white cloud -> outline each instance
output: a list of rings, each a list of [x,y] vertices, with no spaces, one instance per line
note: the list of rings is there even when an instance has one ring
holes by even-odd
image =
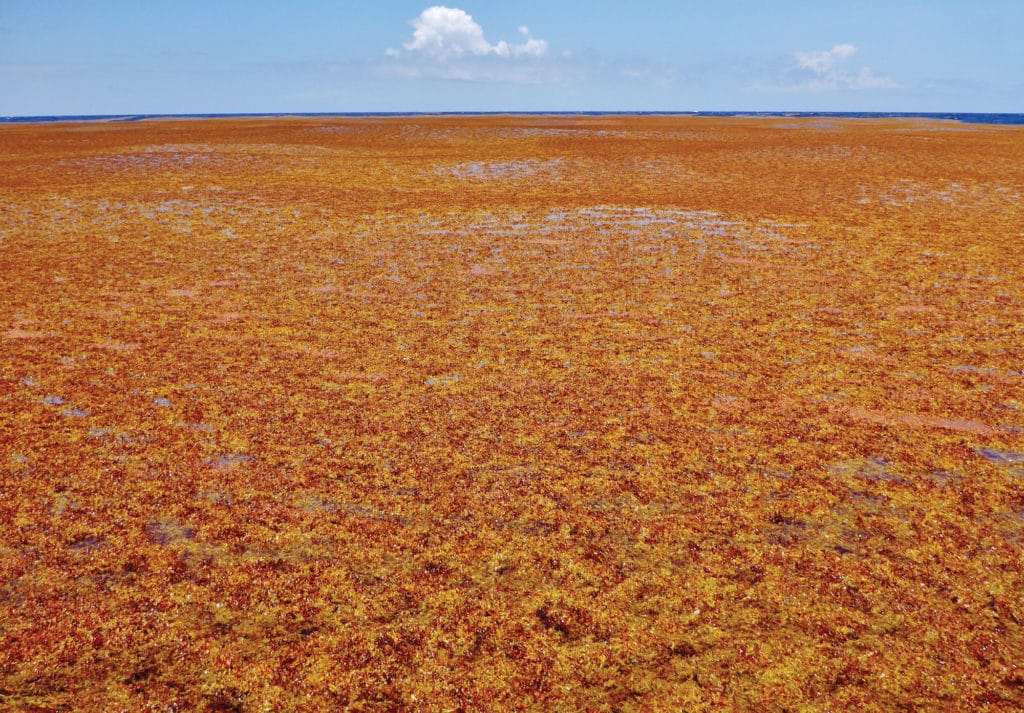
[[[803,76],[801,81],[784,85],[778,88],[790,91],[819,91],[843,89],[856,90],[887,89],[899,88],[899,84],[892,78],[875,74],[870,67],[865,66],[853,71],[846,68],[844,63],[860,51],[853,44],[838,44],[828,50],[811,52],[798,52],[794,54],[795,65],[794,69]]]
[[[518,27],[519,31],[526,39],[521,45],[502,40],[492,44],[486,38],[482,26],[463,10],[441,6],[433,6],[426,9],[411,23],[414,29],[413,38],[403,45],[409,55],[440,61],[446,61],[467,57],[482,57],[491,55],[504,58],[517,57],[542,57],[547,54],[548,44],[545,40],[530,38],[527,26]]]
[[[895,89],[901,86],[893,79],[889,77],[875,75],[870,67],[863,67],[855,75],[844,78],[848,87],[852,89]]]
[[[489,41],[483,27],[469,14],[462,9],[437,5],[427,8],[411,21],[412,35],[396,49],[388,48],[380,60],[372,64],[372,72],[378,76],[411,79],[433,79],[466,82],[518,84],[569,84],[592,81],[634,85],[641,83],[665,87],[675,82],[680,73],[677,67],[640,60],[605,60],[593,55],[578,57],[566,48],[553,53],[547,41],[533,37],[528,24],[517,25],[514,39]]]
[[[379,75],[419,79],[440,79],[460,81],[534,84],[562,81],[578,73],[578,69],[567,65],[565,59],[554,59],[548,56],[548,41],[532,37],[526,25],[518,25],[519,41],[499,40],[493,43],[487,39],[483,27],[463,9],[432,5],[411,21],[413,36],[401,45],[402,49],[389,48],[385,52],[385,58],[374,67]]]
[[[830,70],[836,62],[850,58],[857,53],[858,48],[850,44],[835,45],[831,50],[807,53],[803,52],[796,52],[796,58],[798,67],[821,74]]]

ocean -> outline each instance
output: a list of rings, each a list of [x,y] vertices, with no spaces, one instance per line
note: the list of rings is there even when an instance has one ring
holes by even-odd
[[[914,118],[955,121],[972,124],[1024,125],[1024,113],[920,112],[812,112],[702,111],[536,111],[532,112],[346,112],[288,113],[226,113],[178,114],[78,115],[7,116],[0,118],[0,123],[36,123],[78,121],[134,122],[150,119],[254,118],[273,117],[347,117],[483,116],[505,115],[526,116],[640,116],[664,115],[677,116],[720,117],[881,119],[890,118]]]

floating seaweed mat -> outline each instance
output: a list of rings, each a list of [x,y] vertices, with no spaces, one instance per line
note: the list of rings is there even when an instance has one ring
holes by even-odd
[[[1017,710],[1024,706],[1024,361],[1024,134],[1020,129],[910,121],[512,116],[174,121],[0,126],[0,623],[0,707],[13,710],[891,710]]]

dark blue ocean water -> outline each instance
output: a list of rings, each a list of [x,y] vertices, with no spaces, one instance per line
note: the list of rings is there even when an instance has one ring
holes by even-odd
[[[542,111],[538,112],[412,112],[270,113],[182,114],[92,115],[38,116],[20,116],[0,117],[0,123],[22,123],[76,121],[95,121],[128,122],[150,119],[247,118],[280,117],[392,117],[443,116],[486,116],[503,115],[526,116],[603,116],[660,115],[716,117],[823,118],[917,118],[954,121],[977,124],[1024,125],[1024,113],[971,113],[861,112],[743,112],[735,111],[656,112],[650,111],[627,112],[583,111],[572,112]]]

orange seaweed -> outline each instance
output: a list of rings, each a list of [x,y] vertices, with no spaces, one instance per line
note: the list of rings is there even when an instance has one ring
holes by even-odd
[[[0,546],[0,707],[12,710],[1018,710],[1024,707],[1024,326],[1024,130],[912,120],[812,121],[734,118],[499,116],[208,120],[0,126]]]

